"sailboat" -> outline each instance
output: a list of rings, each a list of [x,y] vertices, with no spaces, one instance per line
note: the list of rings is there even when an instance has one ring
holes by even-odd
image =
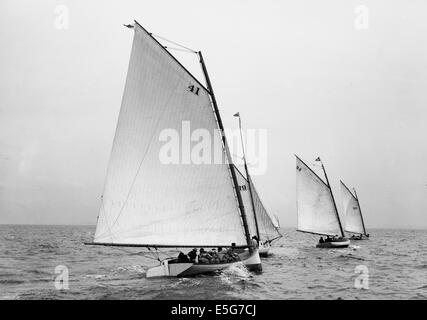
[[[305,163],[296,155],[296,185],[297,205],[298,227],[297,231],[325,236],[328,236],[324,241],[322,236],[316,247],[321,248],[341,248],[348,247],[350,242],[345,236],[337,209],[331,187],[324,166],[319,156],[316,160],[320,162],[325,176],[326,182],[322,179]]]
[[[147,248],[152,251],[161,248],[220,248],[243,249],[238,262],[208,264],[198,263],[197,259],[186,262],[174,258],[160,259],[160,264],[149,269],[145,277],[173,277],[190,276],[218,271],[243,263],[250,270],[260,271],[262,267],[258,251],[251,241],[246,214],[218,107],[202,53],[194,51],[198,56],[206,81],[206,87],[189,72],[155,37],[135,21],[134,25],[126,25],[135,31],[124,92],[106,177],[103,194],[94,237],[92,245]],[[214,146],[218,146],[223,161],[211,163],[196,163],[186,158],[192,151],[185,149],[191,141],[186,141],[184,131],[182,135],[182,141],[178,139],[179,162],[173,162],[169,156],[176,146],[173,139],[185,124],[191,124],[192,128],[208,130]]]
[[[256,235],[259,240],[259,253],[261,257],[265,257],[269,255],[269,251],[273,242],[283,237],[278,226],[276,226],[264,206],[260,198],[250,177],[251,176],[246,176],[236,167],[237,176],[240,190],[245,208],[247,208],[248,227],[251,235]]]
[[[352,240],[365,240],[369,239],[369,234],[366,233],[366,231],[362,214],[358,197],[355,188],[354,190],[354,195],[342,180],[341,182],[340,180],[341,186],[342,199],[344,208],[345,216],[345,231],[354,234],[349,238]]]
[[[267,257],[273,241],[280,239],[282,235],[279,230],[279,228],[274,225],[273,221],[267,212],[256,190],[248,170],[242,132],[241,117],[239,112],[233,115],[239,119],[239,127],[243,157],[243,162],[245,171],[245,175],[236,167],[235,167],[237,174],[238,182],[244,205],[248,213],[247,218],[249,231],[251,235],[256,235],[258,241],[259,253],[261,257]]]

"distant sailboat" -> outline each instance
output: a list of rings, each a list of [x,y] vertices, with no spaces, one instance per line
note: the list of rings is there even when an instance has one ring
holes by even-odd
[[[268,256],[271,245],[273,242],[284,236],[280,232],[279,227],[275,225],[273,220],[268,213],[259,197],[251,178],[247,179],[243,173],[241,173],[236,167],[237,176],[242,199],[247,213],[248,225],[249,231],[251,235],[256,235],[259,240],[259,254],[263,257]]]
[[[215,97],[201,52],[198,54],[208,87],[203,85],[179,63],[173,55],[135,20],[133,44],[121,108],[112,149],[94,240],[91,245],[157,248],[214,248],[219,247],[250,248],[240,254],[240,261],[251,270],[262,270],[258,250],[254,248],[250,238],[245,209],[239,189],[234,165],[232,161]],[[194,129],[207,129],[212,134],[213,144],[221,147],[223,161],[218,164],[197,164],[191,163],[167,164],[160,162],[160,152],[166,143],[159,137],[164,129],[180,131],[184,121],[188,121]],[[146,277],[169,276],[188,276],[222,270],[236,263],[224,263],[208,264],[189,262],[171,258],[161,261],[160,265],[147,270]]]
[[[358,197],[355,188],[354,190],[354,195],[345,184],[341,180],[341,187],[342,199],[344,208],[345,216],[345,231],[354,234],[349,238],[352,240],[364,240],[369,239],[369,234],[366,233],[366,231],[362,214]]]
[[[325,182],[308,166],[296,155],[296,186],[298,225],[297,231],[327,236],[326,240],[321,239],[316,246],[322,248],[338,248],[349,247],[350,241],[345,236],[329,182],[323,163],[321,163],[326,180]],[[320,158],[315,159],[321,162]]]

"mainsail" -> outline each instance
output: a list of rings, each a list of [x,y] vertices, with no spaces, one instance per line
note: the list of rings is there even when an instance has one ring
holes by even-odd
[[[200,128],[210,130],[213,146],[222,146],[221,136],[211,102],[208,90],[197,80],[144,29],[135,22],[135,32],[123,98],[111,154],[95,236],[94,243],[122,244],[156,246],[211,246],[248,245],[228,164],[222,148],[223,158],[222,164],[198,164],[182,160],[188,155],[183,149],[186,144],[191,143],[189,137],[185,137],[181,131],[183,122],[188,122],[193,130]],[[179,134],[178,148],[182,151],[180,163],[164,163],[160,155],[166,144],[161,137],[166,131]],[[166,143],[174,143],[166,134],[169,139]]]
[[[257,222],[260,236],[260,240],[264,241],[273,240],[282,237],[282,236],[278,229],[274,224],[272,219],[265,208],[258,194],[250,177],[248,181],[241,171],[236,168],[236,172],[239,186],[247,216],[248,225],[249,229],[251,235],[257,235],[256,226]],[[252,205],[249,188],[251,188],[252,193],[253,197],[253,207]]]
[[[362,234],[366,234],[365,228],[361,211],[357,197],[349,190],[345,184],[341,180],[341,191],[343,204],[344,208],[345,218],[345,230],[348,232]]]
[[[298,225],[298,231],[324,235],[342,235],[338,213],[336,211],[330,187],[300,159],[296,156],[296,187],[297,203]]]

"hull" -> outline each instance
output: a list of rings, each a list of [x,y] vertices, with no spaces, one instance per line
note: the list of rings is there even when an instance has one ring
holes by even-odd
[[[369,240],[369,237],[368,237],[364,235],[359,235],[361,236],[353,236],[349,238],[350,240],[354,241],[365,240]]]
[[[187,277],[202,274],[207,274],[216,272],[227,269],[231,267],[242,263],[251,271],[262,271],[262,268],[258,250],[256,250],[251,254],[246,251],[240,254],[239,254],[241,261],[230,263],[211,264],[187,263],[179,263],[173,262],[175,259],[167,259],[162,261],[160,265],[149,269],[146,274],[146,278],[161,277]]]
[[[271,247],[269,243],[264,243],[260,242],[259,247],[259,255],[262,257],[267,257],[269,255],[269,251]]]
[[[319,243],[315,246],[318,248],[345,248],[349,246],[351,241],[345,238],[343,239],[341,239],[329,242]]]

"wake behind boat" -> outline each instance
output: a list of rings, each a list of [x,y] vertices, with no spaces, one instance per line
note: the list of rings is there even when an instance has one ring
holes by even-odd
[[[252,270],[262,270],[258,251],[251,240],[246,213],[214,93],[201,52],[192,52],[197,54],[206,80],[206,87],[181,65],[173,55],[136,21],[134,25],[126,25],[135,31],[125,88],[105,183],[94,239],[91,245],[142,247],[157,250],[161,248],[231,248],[231,255],[235,249],[250,249],[238,256],[238,260]],[[171,146],[166,143],[171,133],[180,132],[185,122],[195,129],[203,128],[209,131],[214,146],[218,146],[223,161],[211,163],[197,163],[182,160],[177,163],[171,163],[168,157]],[[147,277],[164,276],[188,276],[222,270],[236,264],[236,260],[227,260],[221,263],[211,263],[195,260],[190,262],[169,258],[147,271]],[[190,156],[187,151],[182,157]]]
[[[343,205],[345,214],[345,231],[353,234],[350,238],[350,240],[369,240],[369,234],[367,234],[362,214],[358,197],[355,188],[353,194],[343,181],[340,181],[341,185],[341,189]]]
[[[298,218],[298,231],[313,234],[322,235],[316,247],[321,248],[344,248],[349,246],[350,242],[345,236],[332,192],[326,172],[320,158],[315,159],[320,162],[325,176],[326,183],[306,164],[296,155],[297,214]],[[328,238],[323,239],[323,235]]]

